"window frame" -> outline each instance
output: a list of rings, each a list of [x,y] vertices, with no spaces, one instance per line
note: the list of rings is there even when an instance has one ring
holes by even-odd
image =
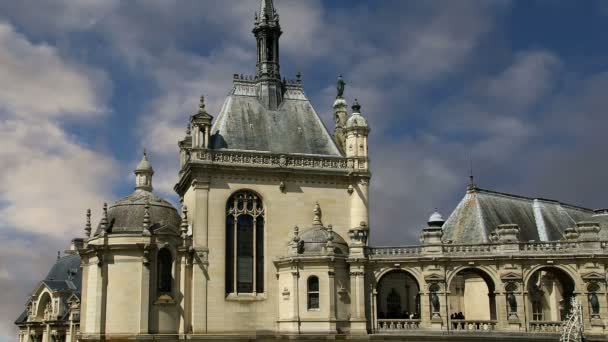
[[[265,278],[265,256],[266,252],[265,239],[266,222],[265,217],[266,209],[262,198],[255,191],[244,189],[232,193],[228,198],[226,203],[225,240],[226,244],[225,259],[226,262],[225,291],[227,298],[235,298],[240,296],[256,298],[261,294],[264,295],[266,289]],[[250,291],[246,290],[239,290],[240,280],[247,275],[240,274],[239,259],[239,254],[242,248],[239,248],[239,234],[244,221],[238,218],[244,215],[248,216],[247,221],[250,225],[251,256],[251,278]]]
[[[157,297],[160,297],[162,295],[168,295],[173,297],[173,291],[175,287],[173,276],[175,258],[171,250],[167,247],[163,247],[158,250],[157,254],[156,267],[156,287]],[[164,281],[163,276],[169,275],[169,286],[168,290],[162,286]],[[162,263],[168,261],[169,269],[168,275],[162,272],[164,269]],[[161,253],[166,255],[169,259],[163,260]]]
[[[312,275],[307,278],[307,310],[310,311],[320,311],[320,284],[319,277],[315,275]],[[317,290],[311,290],[311,282],[316,280],[316,284]],[[316,307],[314,307],[312,302],[311,299],[315,294],[317,299],[316,303]]]

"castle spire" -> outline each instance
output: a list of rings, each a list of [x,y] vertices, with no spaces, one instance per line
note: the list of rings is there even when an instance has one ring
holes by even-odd
[[[134,171],[136,178],[136,184],[135,189],[148,191],[152,191],[153,187],[152,186],[152,176],[154,175],[154,171],[148,159],[147,153],[145,149],[144,149],[142,158]]]
[[[269,109],[276,110],[282,101],[283,93],[280,72],[279,43],[279,38],[282,33],[279,21],[279,16],[276,11],[272,0],[260,0],[259,7],[259,11],[256,15],[253,31],[252,31],[256,39],[257,52],[256,79],[261,85],[259,93],[261,102]]]

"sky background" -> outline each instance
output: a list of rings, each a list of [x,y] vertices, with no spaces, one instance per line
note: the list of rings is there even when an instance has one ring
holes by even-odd
[[[534,197],[549,198],[593,208],[608,207],[607,190],[606,128],[608,124],[608,1],[519,0],[451,1],[275,0],[284,33],[281,40],[282,75],[291,78],[301,71],[306,92],[329,129],[333,131],[332,108],[337,74],[343,74],[347,84],[345,95],[349,104],[357,97],[371,126],[370,157],[372,161],[371,210],[372,243],[377,245],[414,244],[429,215],[436,207],[447,217],[465,192],[471,159],[479,187]],[[92,208],[95,223],[99,220],[102,205],[130,193],[134,182],[132,171],[146,146],[155,170],[155,191],[175,201],[172,185],[177,181],[178,151],[176,143],[183,136],[189,116],[195,112],[199,95],[206,94],[210,114],[216,114],[230,87],[233,73],[255,73],[255,44],[251,32],[257,0],[18,0],[0,0],[0,246],[0,342],[14,341],[17,335],[12,323],[23,309],[29,292],[44,277],[59,250],[65,249],[72,237],[83,236],[86,208]]]

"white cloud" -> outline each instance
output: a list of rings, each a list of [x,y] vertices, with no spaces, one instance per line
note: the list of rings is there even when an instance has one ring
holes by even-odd
[[[42,116],[76,116],[96,114],[102,112],[101,102],[104,94],[98,94],[104,87],[96,87],[95,83],[105,82],[105,76],[100,72],[78,65],[66,63],[58,54],[57,49],[45,44],[32,44],[22,35],[17,33],[9,24],[0,22],[0,86],[2,90],[0,94],[0,109],[24,117],[30,117],[35,114],[38,120]]]
[[[113,159],[84,145],[63,129],[61,122],[76,120],[82,124],[98,118],[105,113],[103,109],[108,92],[109,84],[104,72],[63,59],[56,47],[46,44],[33,43],[24,35],[16,32],[11,25],[0,21],[0,125],[0,233],[0,244],[4,246],[0,252],[0,276],[2,287],[0,294],[0,339],[15,339],[16,333],[12,322],[24,307],[27,292],[44,274],[53,258],[54,250],[59,247],[59,239],[63,248],[70,237],[83,235],[84,214],[87,207],[92,207],[99,214],[103,201],[111,198],[109,185],[114,180],[116,165]]]

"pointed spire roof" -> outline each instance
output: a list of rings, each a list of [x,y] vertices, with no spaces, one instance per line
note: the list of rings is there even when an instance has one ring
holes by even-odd
[[[136,178],[136,184],[135,189],[141,190],[152,191],[152,176],[154,175],[154,171],[150,162],[149,162],[146,150],[144,149],[142,158],[134,171]]]
[[[260,0],[259,13],[258,11],[259,21],[263,21],[266,17],[269,20],[273,20],[276,14],[276,11],[274,7],[273,0]]]
[[[153,173],[154,173],[154,171],[148,159],[147,153],[145,149],[144,149],[142,158],[135,170],[136,174],[137,173],[141,171],[147,171]]]

